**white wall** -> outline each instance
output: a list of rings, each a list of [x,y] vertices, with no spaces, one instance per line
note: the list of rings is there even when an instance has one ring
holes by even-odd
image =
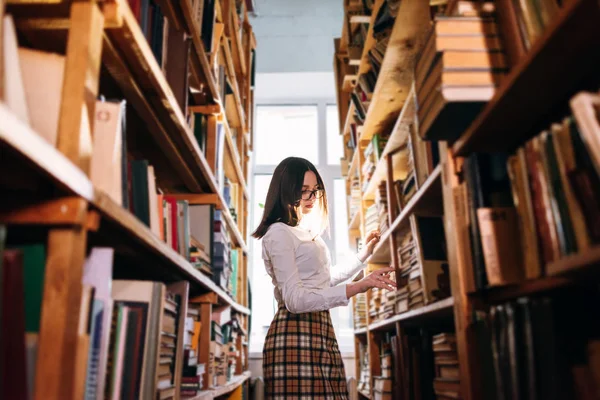
[[[257,72],[275,72],[332,71],[333,54],[334,48],[333,39],[340,36],[342,30],[343,8],[343,0],[256,0],[256,17],[250,18],[257,40]]]
[[[281,104],[287,100],[295,100],[308,99],[312,100],[321,99],[325,99],[331,101],[335,101],[336,97],[333,72],[294,72],[290,73],[258,73],[256,77],[255,104]]]

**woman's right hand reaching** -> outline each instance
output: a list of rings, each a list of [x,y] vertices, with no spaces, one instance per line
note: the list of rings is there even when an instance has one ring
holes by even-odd
[[[347,285],[346,290],[347,298],[350,298],[359,293],[363,293],[370,289],[375,287],[391,291],[396,289],[397,287],[395,282],[389,279],[389,274],[394,271],[394,267],[388,267],[376,270],[357,282],[353,282]]]

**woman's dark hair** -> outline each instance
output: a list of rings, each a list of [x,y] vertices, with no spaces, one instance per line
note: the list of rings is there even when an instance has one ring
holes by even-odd
[[[298,208],[302,194],[302,190],[304,182],[305,172],[312,171],[316,176],[318,184],[323,191],[323,195],[317,202],[320,209],[323,220],[322,226],[325,227],[328,218],[327,199],[323,180],[314,165],[309,161],[305,159],[296,157],[290,157],[283,160],[275,169],[268,191],[262,219],[256,230],[252,233],[252,237],[259,239],[265,235],[271,225],[276,222],[282,222],[291,226],[297,226],[299,222]]]

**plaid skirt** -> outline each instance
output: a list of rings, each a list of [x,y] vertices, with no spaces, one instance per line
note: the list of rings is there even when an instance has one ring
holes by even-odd
[[[331,320],[329,311],[325,311],[295,314],[289,312],[284,306],[280,305],[267,334],[263,351],[263,371],[265,387],[265,398],[274,400],[283,399],[321,399],[344,400],[348,399],[348,393],[343,362]]]

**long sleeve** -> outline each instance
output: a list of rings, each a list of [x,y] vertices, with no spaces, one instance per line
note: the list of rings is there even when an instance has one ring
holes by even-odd
[[[359,260],[357,254],[346,254],[343,258],[336,263],[336,265],[331,267],[330,272],[331,277],[330,282],[331,286],[335,286],[347,280],[353,276],[362,269],[366,266]]]
[[[323,289],[310,289],[305,287],[299,276],[298,268],[296,264],[294,238],[287,228],[278,228],[273,225],[263,240],[263,246],[267,257],[272,266],[274,283],[280,288],[287,309],[293,313],[299,313],[328,310],[335,307],[348,305],[348,301],[345,286],[330,287]]]

